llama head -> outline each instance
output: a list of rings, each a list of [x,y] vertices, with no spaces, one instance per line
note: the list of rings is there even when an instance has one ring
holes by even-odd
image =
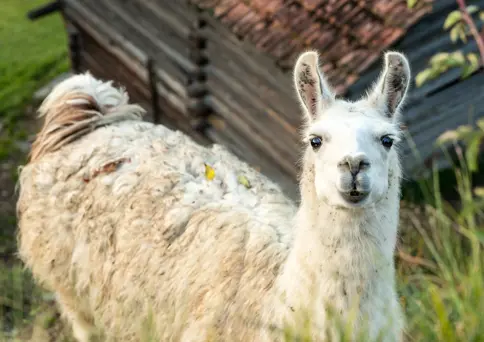
[[[390,188],[399,188],[400,170],[397,148],[400,138],[399,121],[399,111],[406,95],[410,80],[410,70],[408,62],[404,55],[396,52],[386,52],[384,67],[379,78],[368,94],[356,102],[352,102],[336,98],[319,67],[318,53],[311,51],[301,54],[294,67],[294,80],[297,93],[305,115],[305,125],[303,133],[303,143],[307,146],[304,157],[304,168],[303,181],[309,182],[317,198],[330,205],[348,207],[365,207],[386,199]]]

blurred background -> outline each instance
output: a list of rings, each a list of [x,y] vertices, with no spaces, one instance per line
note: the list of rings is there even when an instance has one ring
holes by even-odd
[[[146,120],[181,130],[202,144],[220,143],[280,184],[289,196],[298,201],[297,181],[299,152],[298,131],[301,115],[292,83],[292,69],[297,55],[308,49],[318,49],[322,62],[321,68],[339,96],[357,100],[372,85],[381,69],[383,51],[394,50],[406,53],[414,76],[401,125],[406,138],[401,150],[405,179],[402,191],[400,237],[396,254],[400,294],[408,319],[407,341],[484,341],[484,226],[483,222],[484,194],[482,144],[484,133],[484,0],[98,0],[2,0],[0,4],[0,341],[74,341],[56,309],[52,296],[35,284],[16,256],[15,190],[18,167],[25,163],[31,142],[41,123],[36,116],[36,109],[55,84],[74,73],[89,71],[97,77],[114,81],[127,89],[133,102],[140,103],[147,111]]]

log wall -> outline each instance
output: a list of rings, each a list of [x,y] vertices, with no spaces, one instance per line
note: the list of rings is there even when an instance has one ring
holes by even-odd
[[[201,144],[219,143],[226,146],[235,154],[280,184],[289,196],[298,199],[297,187],[298,131],[300,110],[297,104],[290,77],[277,70],[275,64],[261,53],[240,41],[209,15],[182,1],[176,3],[171,0],[105,0],[101,2],[94,0],[64,0],[63,15],[71,33],[71,56],[80,71],[88,70],[98,77],[108,80],[112,80],[125,87],[133,101],[140,103],[148,112],[146,120],[163,124],[173,129],[178,129],[190,135]]]

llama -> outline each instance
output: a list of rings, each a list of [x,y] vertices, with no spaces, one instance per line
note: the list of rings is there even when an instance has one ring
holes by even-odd
[[[21,171],[18,208],[19,228],[19,254],[36,279],[55,294],[62,312],[72,325],[76,340],[86,342],[99,332],[108,341],[139,341],[149,320],[159,341],[281,341],[283,328],[298,328],[304,313],[310,313],[310,337],[316,341],[336,340],[339,331],[333,317],[350,326],[353,334],[362,332],[371,340],[396,341],[401,339],[404,322],[395,287],[395,270],[393,256],[397,234],[401,174],[397,148],[400,134],[398,120],[410,79],[410,70],[406,58],[398,52],[386,52],[382,74],[367,95],[354,102],[336,98],[319,67],[318,52],[308,51],[300,55],[294,67],[294,82],[304,115],[302,172],[300,176],[301,201],[299,208],[283,194],[278,186],[220,146],[202,147],[180,132],[141,121],[142,108],[129,102],[125,92],[86,73],[69,78],[53,89],[38,111],[47,118],[33,145],[29,162]],[[207,164],[216,172],[213,180],[204,174]],[[240,174],[250,181],[250,187],[237,181]]]

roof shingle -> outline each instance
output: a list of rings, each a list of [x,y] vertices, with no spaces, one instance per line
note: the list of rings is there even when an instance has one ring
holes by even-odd
[[[386,48],[403,36],[407,29],[431,9],[430,0],[422,1],[418,8],[408,9],[405,0],[224,0],[189,0],[202,8],[213,10],[213,15],[228,27],[239,38],[249,41],[272,57],[282,69],[290,70],[298,54],[305,49],[318,49],[326,66],[326,71],[330,80],[336,87],[336,91],[340,93],[346,90],[368,66],[372,64]]]

